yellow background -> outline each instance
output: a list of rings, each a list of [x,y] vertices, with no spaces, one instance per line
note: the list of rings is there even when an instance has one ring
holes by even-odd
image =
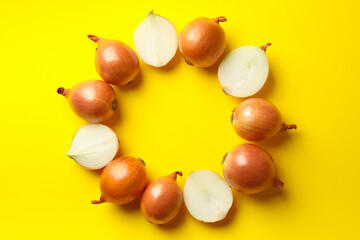
[[[359,184],[360,159],[359,154],[360,88],[360,5],[358,1],[182,1],[177,3],[170,1],[66,1],[47,2],[43,1],[3,1],[0,8],[1,74],[1,156],[0,239],[234,239],[359,239],[360,193]],[[121,40],[133,47],[132,36],[136,27],[152,9],[171,20],[179,33],[187,22],[199,16],[211,17],[226,16],[229,21],[222,24],[227,36],[227,52],[243,45],[260,46],[267,42],[274,43],[267,51],[270,67],[270,74],[266,85],[256,96],[268,99],[280,109],[285,122],[298,124],[298,130],[280,134],[272,139],[258,143],[272,155],[278,175],[285,184],[282,192],[270,191],[252,196],[234,192],[234,204],[226,220],[216,224],[206,224],[194,220],[184,208],[173,222],[164,226],[152,225],[144,219],[136,201],[126,206],[116,206],[111,204],[93,205],[89,201],[100,197],[99,183],[100,171],[91,171],[84,169],[65,156],[75,131],[85,123],[72,112],[65,98],[55,93],[58,86],[68,88],[85,79],[99,79],[94,66],[95,44],[86,38],[86,34],[95,34],[101,37]],[[121,142],[119,155],[129,155],[144,158],[150,179],[169,174],[176,170],[184,171],[184,176],[178,181],[182,188],[189,173],[194,170],[209,169],[222,174],[221,159],[226,152],[238,144],[246,142],[234,133],[229,118],[233,109],[241,100],[223,94],[216,73],[217,68],[203,69],[188,66],[178,53],[166,68],[156,69],[141,62],[141,73],[134,84],[128,87],[115,87],[119,100],[119,111],[114,118],[106,123],[115,130]]]

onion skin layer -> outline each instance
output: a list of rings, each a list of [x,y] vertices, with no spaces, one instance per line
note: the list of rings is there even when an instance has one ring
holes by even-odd
[[[254,144],[241,144],[230,151],[224,156],[223,163],[223,173],[226,180],[231,187],[237,191],[247,194],[253,194],[261,192],[271,187],[282,188],[284,184],[275,177],[275,170],[272,159],[269,153],[260,147]]]
[[[105,168],[101,176],[100,182],[101,196],[99,201],[93,200],[92,203],[95,204],[99,204],[105,202],[110,202],[115,204],[122,205],[130,202],[136,199],[143,191],[147,185],[147,181],[148,181],[144,162],[140,159],[132,157],[119,157],[110,162]]]
[[[88,80],[79,83],[70,89],[58,88],[57,92],[67,98],[70,105],[74,112],[79,116],[87,121],[91,123],[98,123],[103,121],[107,119],[112,116],[116,109],[118,104],[115,92],[113,88],[107,83],[103,81],[99,80]]]
[[[181,53],[185,60],[189,65],[193,65],[199,67],[209,67],[215,64],[219,60],[223,53],[225,49],[226,43],[226,39],[225,32],[219,24],[219,22],[224,22],[228,20],[224,17],[220,17],[213,19],[202,17],[195,19],[186,25],[182,31],[179,37],[179,48]]]
[[[142,197],[141,202],[141,210],[143,214],[149,222],[157,224],[163,224],[168,222],[172,220],[178,214],[182,204],[182,193],[180,188],[176,182],[177,175],[182,176],[182,172],[177,171],[168,176],[158,178],[150,183],[146,189]]]
[[[236,133],[241,137],[247,140],[252,141],[257,141],[272,137],[281,131],[292,129],[296,129],[298,127],[293,124],[288,125],[283,122],[279,110],[271,103],[263,99],[259,98],[249,98],[242,102],[235,110],[231,118],[232,125]]]
[[[87,37],[93,41],[98,43],[98,46],[96,50],[95,61],[96,68],[98,73],[104,81],[114,85],[125,85],[130,83],[136,76],[138,74],[140,69],[139,64],[139,60],[137,55],[129,46],[122,42],[117,40],[112,40],[100,38],[91,34]]]

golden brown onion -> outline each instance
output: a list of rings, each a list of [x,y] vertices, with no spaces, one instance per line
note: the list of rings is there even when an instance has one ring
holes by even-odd
[[[250,98],[239,104],[239,106],[235,110],[231,118],[232,125],[236,133],[241,137],[247,140],[252,141],[256,141],[265,139],[273,136],[277,134],[278,132],[298,128],[295,124],[288,125],[283,122],[280,113],[276,107],[271,103],[263,99],[259,98]]]
[[[260,192],[272,187],[276,187],[280,189],[283,187],[283,183],[275,177],[275,170],[271,156],[262,148],[254,144],[241,144],[230,151],[224,156],[223,163],[223,172],[225,179],[232,188],[238,191],[248,194],[252,194]]]
[[[98,123],[103,121],[109,118],[113,114],[117,107],[117,101],[115,92],[113,88],[107,83],[103,81],[99,80],[88,80],[79,83],[70,89],[66,89],[62,87],[58,88],[57,93],[65,96],[68,100],[70,105],[75,113],[82,118],[92,123]]]
[[[116,40],[103,39],[93,35],[88,35],[88,38],[95,42],[97,42],[98,46],[96,50],[95,63],[98,74],[102,77],[103,80],[111,84],[118,85],[124,85],[128,84],[135,78],[139,71],[139,62],[138,57],[134,51],[130,47],[124,43],[120,41]]]
[[[180,188],[176,182],[177,175],[182,176],[182,172],[177,171],[169,175],[170,176],[161,177],[151,182],[146,189],[142,197],[141,202],[141,210],[143,214],[149,222],[157,224],[163,224],[168,222],[172,220],[178,213],[181,207],[182,203],[182,193]]]
[[[145,163],[140,159],[132,157],[119,157],[110,162],[105,168],[102,173],[100,181],[101,195],[100,200],[93,200],[92,203],[95,204],[99,204],[105,202],[110,202],[115,204],[122,205],[130,202],[137,198],[143,191],[147,185],[147,176],[145,168]]]
[[[203,17],[194,20],[187,24],[184,28],[180,35],[179,40],[179,48],[181,53],[185,59],[188,64],[193,65],[199,67],[207,67],[211,66],[217,62],[220,58],[225,50],[226,42],[225,32],[219,24],[219,22],[224,22],[228,20],[224,17],[220,17],[212,19]]]

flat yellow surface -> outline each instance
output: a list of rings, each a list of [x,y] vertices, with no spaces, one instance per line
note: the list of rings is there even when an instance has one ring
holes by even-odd
[[[359,1],[182,1],[177,3],[170,1],[66,1],[3,1],[0,8],[1,74],[1,143],[0,239],[244,239],[360,239],[360,186],[359,128],[360,116],[360,5]],[[91,205],[90,200],[100,198],[99,182],[100,172],[86,170],[65,156],[75,131],[85,123],[72,112],[65,98],[55,93],[58,86],[68,88],[85,79],[100,79],[94,67],[94,55],[96,44],[87,39],[87,34],[122,40],[133,47],[132,35],[136,27],[152,9],[171,20],[179,33],[188,21],[201,16],[210,17],[227,16],[228,22],[222,24],[227,36],[227,51],[246,45],[260,46],[267,42],[274,43],[267,51],[270,67],[270,74],[266,85],[257,95],[273,102],[280,110],[285,122],[298,124],[298,130],[281,134],[272,139],[258,143],[272,155],[278,175],[285,184],[282,192],[271,191],[252,196],[234,192],[234,204],[226,220],[216,224],[201,223],[192,218],[184,207],[174,221],[164,226],[149,224],[142,215],[137,201],[126,206],[116,206],[111,204]],[[242,101],[223,94],[216,75],[217,68],[203,69],[188,66],[178,53],[167,67],[158,70],[141,62],[141,73],[132,86],[115,88],[119,99],[119,111],[114,118],[106,122],[117,134],[121,142],[119,155],[127,155],[144,158],[150,179],[165,175],[177,170],[184,171],[184,176],[178,181],[182,188],[188,175],[192,170],[209,169],[222,174],[221,158],[229,149],[245,141],[234,133],[229,118],[233,109]]]

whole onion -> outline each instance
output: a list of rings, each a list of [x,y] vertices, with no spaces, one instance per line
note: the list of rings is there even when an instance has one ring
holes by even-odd
[[[103,171],[101,176],[100,183],[101,195],[100,200],[93,200],[92,203],[95,204],[99,204],[105,202],[110,202],[115,204],[122,205],[130,202],[137,198],[143,191],[147,185],[147,176],[145,168],[145,163],[140,159],[132,157],[121,157],[115,159],[108,164]]]
[[[256,141],[261,140],[272,137],[281,131],[285,131],[291,129],[295,129],[298,127],[294,124],[287,125],[283,122],[279,111],[273,104],[263,99],[259,98],[250,98],[238,104],[239,105],[235,110],[231,118],[232,125],[236,133],[243,138],[250,141]]]
[[[102,38],[92,35],[88,35],[88,38],[99,44],[96,50],[95,63],[98,74],[102,77],[103,80],[111,84],[118,85],[124,85],[128,84],[135,78],[139,71],[139,60],[136,54],[129,46],[122,42],[117,40],[111,40]]]
[[[201,17],[192,21],[185,26],[180,35],[179,40],[179,48],[181,53],[185,59],[188,64],[193,65],[199,67],[207,67],[211,66],[217,62],[220,58],[225,50],[226,42],[225,32],[219,24],[219,22],[224,22],[228,20],[224,17],[220,17],[212,19],[203,17]]]
[[[277,179],[275,175],[275,169],[270,154],[260,147],[254,144],[241,144],[230,151],[223,157],[223,172],[225,179],[232,188],[238,191],[248,194],[252,194],[260,192],[271,187],[275,187],[281,189],[284,183]]]
[[[182,193],[180,188],[176,182],[177,175],[182,176],[182,172],[177,171],[173,173],[168,176],[158,178],[151,182],[145,190],[141,200],[141,210],[143,214],[149,222],[157,224],[162,224],[166,223],[170,221],[178,214],[182,204]]]
[[[57,92],[67,98],[70,105],[73,110],[77,115],[91,123],[98,123],[103,121],[109,118],[115,111],[118,105],[115,92],[111,86],[105,82],[100,80],[89,80],[78,83],[70,89],[66,89],[62,87],[58,88]]]

